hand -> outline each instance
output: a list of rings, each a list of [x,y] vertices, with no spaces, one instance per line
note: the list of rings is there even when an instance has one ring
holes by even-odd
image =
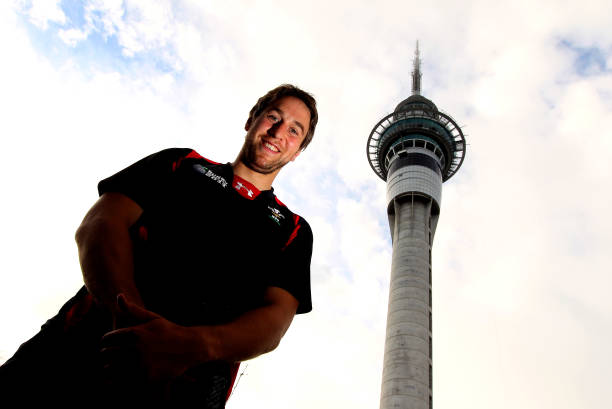
[[[158,315],[150,311],[146,310],[142,301],[138,302],[133,296],[128,296],[127,293],[122,293],[117,296],[114,306],[113,304],[110,309],[112,316],[112,329],[115,330],[129,327],[141,324],[149,320],[149,316],[138,313],[134,314],[135,308],[133,307],[138,307],[155,315],[155,319]],[[130,307],[127,307],[126,305],[128,298],[129,300]],[[154,318],[152,315],[150,318]]]
[[[188,358],[185,353],[185,345],[191,345],[194,340],[188,328],[175,324],[155,313],[126,300],[125,296],[121,293],[117,298],[117,305],[121,321],[131,326],[114,330],[107,333],[103,336],[101,344],[102,363],[107,377],[110,381],[142,382],[150,384],[165,384],[172,379],[182,374],[190,365]]]

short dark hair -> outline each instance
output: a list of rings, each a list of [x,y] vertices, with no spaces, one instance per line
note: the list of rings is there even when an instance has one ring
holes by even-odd
[[[310,120],[307,134],[301,144],[300,149],[304,150],[312,140],[318,119],[318,114],[316,106],[316,101],[312,95],[291,84],[282,84],[267,93],[258,99],[257,103],[251,108],[245,127],[249,128],[256,118],[268,107],[282,98],[290,96],[298,98],[306,105],[310,112]]]

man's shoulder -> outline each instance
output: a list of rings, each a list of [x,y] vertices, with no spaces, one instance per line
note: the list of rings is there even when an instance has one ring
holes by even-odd
[[[273,198],[270,202],[269,207],[272,213],[272,217],[285,224],[293,231],[303,230],[299,233],[312,235],[310,225],[304,217],[294,212],[275,195],[273,193]]]
[[[172,170],[179,168],[183,161],[190,159],[200,161],[210,166],[221,166],[222,164],[203,156],[193,148],[179,148],[175,147],[173,148],[166,148],[149,156],[150,158],[160,160],[168,161],[172,163]]]

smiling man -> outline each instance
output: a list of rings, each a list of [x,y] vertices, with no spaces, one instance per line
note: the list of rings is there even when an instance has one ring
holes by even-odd
[[[85,286],[80,291],[0,368],[0,386],[23,405],[44,396],[46,405],[104,407],[111,405],[223,408],[240,362],[275,349],[295,315],[311,311],[310,278],[312,232],[306,220],[291,212],[273,193],[272,183],[284,165],[294,160],[311,141],[318,118],[315,100],[307,93],[292,85],[283,85],[262,96],[250,112],[245,128],[247,132],[243,147],[233,163],[221,164],[207,159],[191,149],[170,148],[147,157],[99,183],[100,198],[85,217],[76,235]]]
[[[306,139],[309,130],[311,114],[309,109],[302,100],[294,96],[285,96],[272,103],[264,112],[254,120],[252,111],[245,126],[247,133],[245,143],[237,159],[233,164],[235,173],[247,178],[251,178],[260,182],[263,189],[269,189],[274,179],[282,167],[291,161],[295,160],[303,148],[304,143],[309,143],[310,139]]]

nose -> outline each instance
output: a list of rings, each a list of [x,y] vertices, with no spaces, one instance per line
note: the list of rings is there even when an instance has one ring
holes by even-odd
[[[267,130],[267,134],[272,137],[277,137],[281,134],[279,134],[279,129],[280,131],[282,121],[279,121],[275,123]]]

